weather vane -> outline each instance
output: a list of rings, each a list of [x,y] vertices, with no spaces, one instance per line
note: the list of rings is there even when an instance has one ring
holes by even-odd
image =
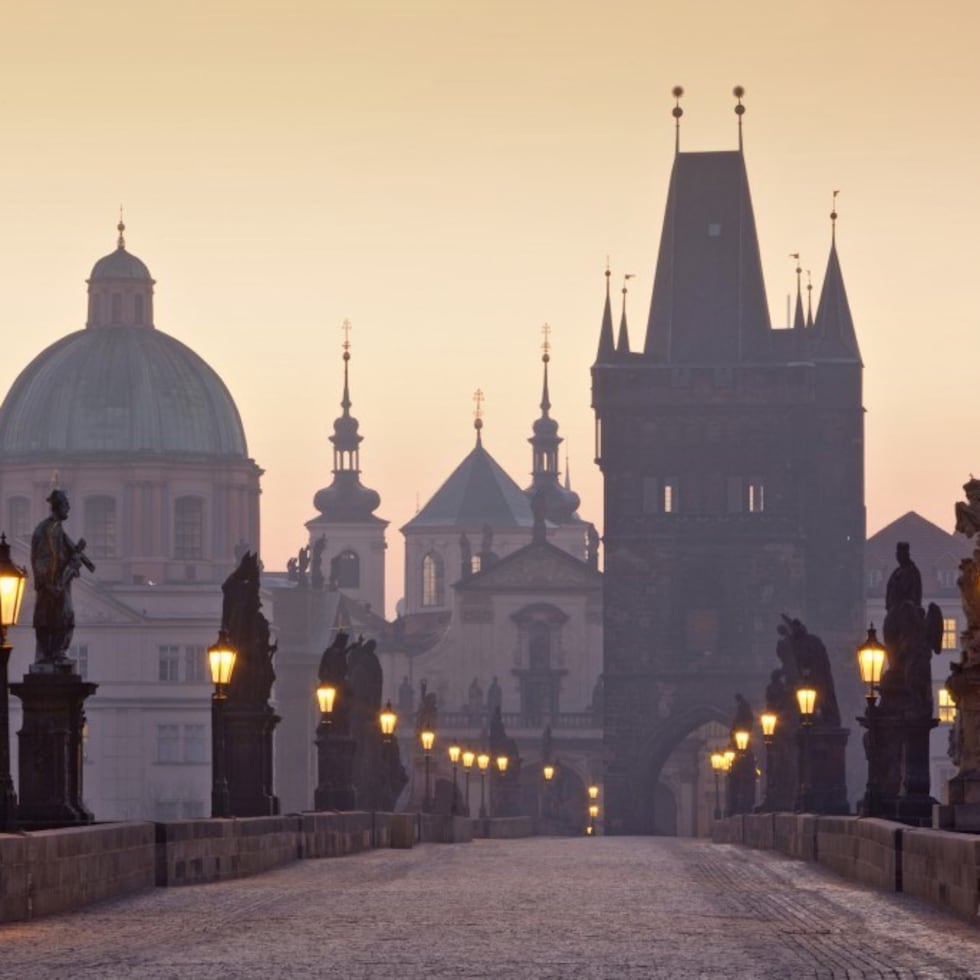
[[[345,358],[349,357],[350,343],[350,333],[352,326],[349,319],[345,319],[342,324],[341,328],[344,334],[344,340],[342,344],[342,349],[344,350]]]

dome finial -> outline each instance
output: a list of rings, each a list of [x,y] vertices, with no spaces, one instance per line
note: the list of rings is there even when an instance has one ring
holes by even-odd
[[[344,367],[344,384],[343,395],[341,406],[343,408],[344,416],[348,416],[351,405],[349,390],[348,365],[350,360],[350,336],[351,324],[349,320],[345,318],[341,328],[344,333],[344,340],[342,344]]]
[[[482,389],[477,388],[473,396],[473,400],[475,404],[474,415],[474,426],[477,436],[476,440],[478,447],[482,445],[481,431],[483,426],[483,411],[482,407],[485,397]]]
[[[123,206],[120,204],[120,212],[119,221],[117,225],[118,236],[117,241],[117,245],[118,249],[125,249],[125,240],[124,236],[125,226],[123,218]]]
[[[678,85],[673,87],[672,94],[675,99],[675,106],[671,112],[675,120],[675,154],[679,153],[679,134],[680,120],[683,114],[683,110],[680,105],[680,99],[684,92],[684,88]]]
[[[833,190],[832,195],[832,210],[830,216],[832,223],[832,244],[835,244],[836,238],[836,221],[838,217],[836,206],[836,199],[840,191],[838,190]]]
[[[552,329],[546,321],[542,327],[543,341],[541,347],[542,351],[543,377],[542,399],[540,405],[543,417],[548,417],[548,413],[551,406],[550,400],[548,376],[548,365],[550,361],[550,344],[549,337]]]
[[[738,119],[738,146],[740,153],[743,149],[742,126],[742,118],[745,112],[745,107],[742,103],[742,98],[745,93],[744,87],[740,85],[736,85],[733,89],[733,94],[737,100],[737,104],[734,110]]]

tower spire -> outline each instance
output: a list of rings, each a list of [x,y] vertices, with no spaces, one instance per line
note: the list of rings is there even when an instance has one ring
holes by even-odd
[[[550,360],[550,347],[549,336],[552,329],[548,323],[544,323],[542,327],[543,342],[541,347],[542,351],[543,377],[542,397],[540,405],[543,418],[548,418],[551,405],[549,394],[549,388],[548,367]]]
[[[675,106],[671,112],[675,120],[675,155],[679,153],[679,142],[680,120],[683,114],[683,110],[680,105],[680,99],[684,92],[684,88],[678,85],[673,87],[672,94],[675,99]]]
[[[790,253],[790,257],[794,259],[796,263],[795,269],[797,290],[794,320],[793,325],[794,329],[803,329],[805,325],[802,302],[802,290],[801,281],[802,269],[800,265],[800,253]]]
[[[341,328],[344,333],[344,340],[342,344],[344,368],[344,379],[343,392],[341,406],[343,410],[344,418],[349,417],[349,410],[352,404],[349,391],[349,381],[350,341],[351,322],[345,318]]]
[[[807,279],[807,315],[806,326],[811,328],[814,324],[812,305],[812,289],[813,291],[811,271],[812,270],[806,269]]]
[[[611,272],[607,258],[605,273],[605,301],[602,319],[596,362],[601,363],[611,360],[615,350],[611,310],[610,287]]]
[[[634,278],[634,274],[625,274],[622,289],[622,302],[621,319],[619,329],[616,351],[621,354],[630,352],[626,312],[626,299],[628,291],[628,281],[632,278]]]
[[[835,245],[836,239],[836,223],[838,216],[836,205],[836,199],[840,191],[838,190],[833,190],[832,195],[832,210],[830,214],[832,225],[832,246]]]
[[[737,100],[735,111],[738,121],[738,146],[739,152],[743,152],[742,118],[745,112],[745,107],[742,103],[742,98],[745,93],[744,87],[740,85],[736,85],[733,90],[733,94]]]
[[[482,389],[478,388],[474,391],[473,400],[475,405],[474,414],[474,428],[476,431],[476,446],[482,446],[482,441],[481,432],[483,425],[483,411],[482,407],[485,397]]]

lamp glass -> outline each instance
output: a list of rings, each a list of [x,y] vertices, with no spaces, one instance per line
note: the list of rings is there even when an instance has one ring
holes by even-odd
[[[214,645],[208,648],[208,659],[212,682],[217,686],[224,686],[229,683],[232,675],[237,657],[236,651],[222,634]]]
[[[594,819],[598,817],[599,811],[599,807],[596,803],[589,806],[588,810],[590,818]]]
[[[502,773],[505,773],[508,767],[509,761],[509,757],[505,755],[501,755],[496,758],[497,769]]]
[[[16,625],[19,614],[27,576],[26,570],[14,564],[10,557],[10,547],[6,540],[5,535],[0,534],[0,625],[6,628]]]
[[[862,681],[871,688],[877,687],[880,681],[886,658],[886,651],[877,638],[875,629],[872,625],[868,631],[868,636],[864,642],[859,648],[857,654]]]
[[[430,752],[433,746],[435,739],[435,732],[428,730],[423,730],[420,734],[420,739],[424,752]]]
[[[461,758],[463,767],[468,770],[473,766],[475,759],[475,753],[470,750],[464,750],[461,754]]]
[[[713,752],[710,756],[710,761],[712,769],[719,772],[725,768],[725,762],[724,755],[720,752]]]
[[[448,752],[450,760],[453,765],[456,765],[459,761],[462,749],[458,744],[454,744],[449,747]]]
[[[589,786],[587,791],[590,799],[593,800],[597,799],[599,792],[599,787],[594,784]]]
[[[730,770],[735,757],[735,753],[734,750],[729,749],[724,751],[723,756],[724,761],[726,770]]]
[[[815,689],[807,687],[801,687],[796,692],[798,704],[801,716],[805,719],[812,718],[814,713],[817,694]]]
[[[779,717],[775,713],[767,712],[760,715],[760,721],[764,737],[771,737],[774,733],[775,728]]]
[[[389,701],[379,716],[380,727],[384,736],[390,736],[394,733],[397,722],[397,715],[394,711]]]
[[[747,750],[751,733],[745,730],[739,730],[734,732],[734,738],[737,750],[743,752]]]
[[[477,763],[478,767],[481,771],[485,771],[488,767],[490,763],[490,754],[482,753],[477,756]]]
[[[322,714],[332,714],[337,694],[337,689],[334,685],[322,684],[317,689],[316,693],[320,710]]]
[[[542,770],[544,779],[549,782],[553,779],[555,772],[555,766],[548,764],[543,766],[543,770]]]

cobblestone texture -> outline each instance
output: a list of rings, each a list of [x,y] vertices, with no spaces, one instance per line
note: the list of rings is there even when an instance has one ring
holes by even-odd
[[[415,978],[522,978],[544,980],[672,978],[893,978],[980,978],[980,930],[902,896],[879,894],[848,883],[816,867],[768,853],[670,838],[536,839],[425,846],[408,851],[375,851],[342,859],[302,862],[256,877],[218,884],[162,889],[66,915],[0,927],[0,976],[7,978],[201,978],[339,977],[408,980]]]

